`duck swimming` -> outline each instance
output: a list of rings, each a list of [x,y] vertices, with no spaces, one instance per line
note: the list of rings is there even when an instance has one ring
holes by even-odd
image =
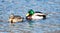
[[[9,22],[13,23],[18,22],[22,22],[23,20],[24,19],[20,16],[16,15],[11,14],[13,15],[10,15],[9,20]]]
[[[46,19],[46,15],[41,12],[34,12],[31,8],[31,11],[30,9],[26,16],[26,19],[29,20],[33,20],[42,19]]]

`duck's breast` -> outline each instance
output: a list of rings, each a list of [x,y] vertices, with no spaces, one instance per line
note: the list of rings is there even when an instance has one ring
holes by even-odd
[[[26,19],[31,20],[32,18],[32,16],[27,16]]]

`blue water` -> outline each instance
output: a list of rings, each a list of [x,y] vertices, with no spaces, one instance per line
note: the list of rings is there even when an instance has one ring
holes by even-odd
[[[60,0],[0,0],[0,33],[44,33],[56,31],[60,31]],[[20,23],[19,22],[12,24],[8,22],[9,17],[12,12],[13,14],[21,16],[25,18],[27,16],[25,16],[29,9],[33,9],[34,11],[38,11],[42,12],[46,14],[48,14],[47,17],[47,19],[43,20],[38,20],[26,21],[28,20],[24,19],[24,22]]]

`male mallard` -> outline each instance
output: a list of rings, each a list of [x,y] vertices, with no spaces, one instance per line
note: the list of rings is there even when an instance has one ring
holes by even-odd
[[[26,19],[29,20],[41,19],[46,19],[46,15],[41,12],[35,12],[31,9],[26,16]]]
[[[9,18],[9,22],[13,23],[18,22],[22,22],[23,20],[23,18],[21,16],[15,15],[12,14]]]

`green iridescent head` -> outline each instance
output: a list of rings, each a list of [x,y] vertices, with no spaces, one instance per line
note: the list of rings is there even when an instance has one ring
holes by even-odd
[[[31,11],[30,9],[28,13],[31,15],[35,14],[34,13],[34,12],[31,8]]]
[[[26,16],[33,15],[34,13],[34,12],[31,8],[28,13],[27,12]]]

